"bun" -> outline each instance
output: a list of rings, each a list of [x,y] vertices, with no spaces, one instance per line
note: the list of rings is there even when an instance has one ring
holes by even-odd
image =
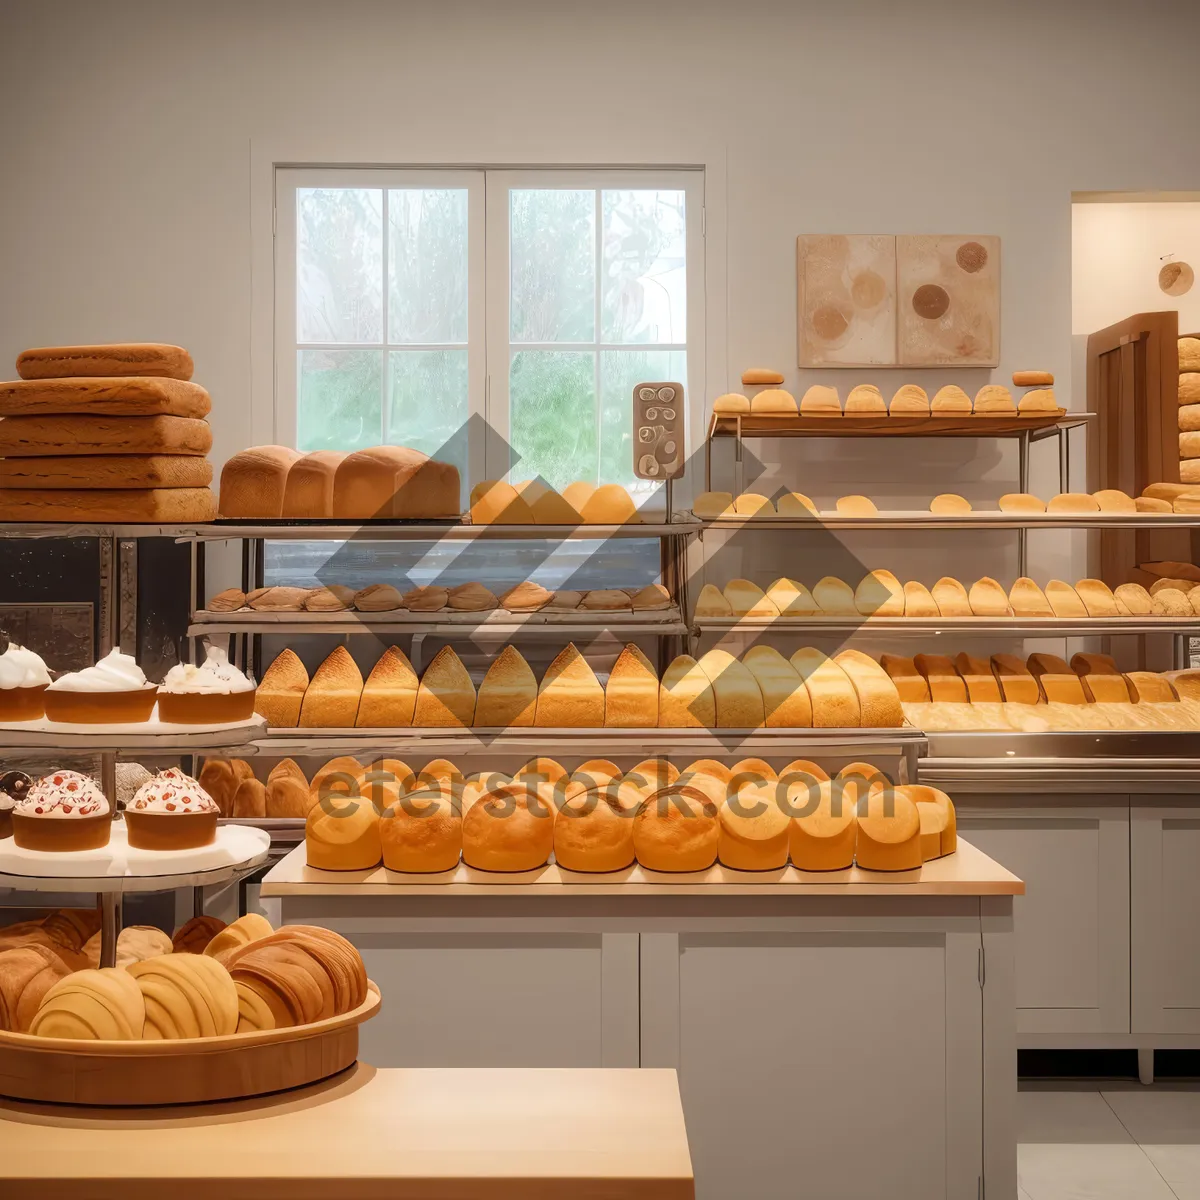
[[[923,416],[930,414],[930,404],[928,396],[924,389],[914,384],[906,384],[901,386],[893,396],[889,406],[889,415],[914,416]]]
[[[777,516],[774,505],[768,497],[752,493],[743,493],[737,497],[734,503],[734,510],[737,515],[755,518],[771,518]]]
[[[566,728],[596,728],[604,726],[605,710],[604,690],[586,660],[573,643],[569,643],[558,655],[546,670],[538,690],[534,722],[536,726]]]
[[[304,695],[309,683],[309,677],[300,659],[291,649],[285,649],[273,661],[256,689],[254,711],[266,718],[268,725],[283,728],[295,728],[298,724]]]
[[[841,402],[836,388],[822,385],[813,385],[807,389],[801,400],[799,411],[805,415],[841,415],[842,411]],[[753,410],[755,401],[751,401]]]
[[[1061,493],[1051,498],[1047,506],[1047,512],[1054,513],[1075,514],[1080,515],[1099,512],[1100,508],[1099,503],[1088,493]]]
[[[294,460],[287,471],[280,514],[283,518],[306,519],[328,518],[332,515],[335,472],[347,455],[343,452],[334,450],[317,450]]]
[[[412,725],[419,685],[416,674],[406,654],[398,646],[389,646],[375,664],[363,686],[355,720],[357,727],[407,727]]]
[[[529,502],[521,496],[511,484],[503,481],[484,481],[473,488],[471,494],[470,515],[471,525],[506,524],[535,524],[536,520]]]
[[[750,399],[743,394],[737,393],[727,393],[717,397],[713,402],[712,411],[715,415],[725,415],[744,414],[750,412]]]
[[[275,519],[281,516],[288,475],[292,466],[303,457],[300,453],[288,447],[269,445],[247,449],[235,454],[224,463],[221,475],[218,507],[221,517],[248,519]]]
[[[765,368],[747,368],[741,375],[741,383],[746,386],[761,385],[778,385],[784,382],[784,374]]]
[[[869,498],[859,495],[841,496],[836,502],[836,512],[845,516],[864,517],[877,514],[878,510],[874,503]]]
[[[1038,371],[1018,371],[1013,373],[1012,378],[1013,385],[1019,387],[1051,387],[1055,381],[1053,373]]]
[[[636,645],[628,644],[620,653],[609,675],[605,692],[604,726],[608,727],[631,728],[654,728],[658,726],[659,708],[659,681],[657,673],[648,659]]]
[[[496,728],[528,727],[534,724],[538,693],[537,681],[527,661],[513,645],[507,645],[491,663],[479,687],[473,722],[479,727]]]
[[[537,799],[537,791],[523,784],[513,783],[490,790],[466,812],[462,820],[463,862],[476,869],[506,872],[536,870],[547,862],[553,848],[555,819]]]
[[[1114,489],[1104,489],[1093,493],[1093,497],[1096,501],[1101,512],[1124,513],[1136,513],[1137,509],[1135,502],[1132,498],[1122,491]]]
[[[757,644],[744,653],[742,663],[752,674],[761,694],[765,725],[769,728],[805,728],[812,726],[812,704],[806,685],[790,662],[771,646]]]
[[[972,506],[965,498],[956,494],[941,494],[934,497],[930,504],[930,513],[946,515],[961,515],[972,511]]]
[[[873,385],[859,384],[852,389],[846,399],[845,408],[845,415],[887,414],[887,406],[879,389]]]
[[[146,1014],[142,993],[134,977],[125,968],[113,968],[79,970],[59,980],[47,990],[29,1025],[29,1033],[37,1037],[82,1040],[137,1040],[142,1037]]]
[[[972,411],[972,400],[964,390],[956,385],[945,385],[934,396],[931,403],[931,410],[934,414],[957,415],[969,415]]]
[[[716,728],[717,721],[715,696],[706,673],[690,655],[680,655],[674,659],[662,676],[659,695],[659,726],[665,728]]]
[[[780,615],[774,604],[766,599],[764,592],[756,584],[744,579],[735,579],[726,584],[724,594],[734,616],[771,617]]]
[[[361,673],[349,651],[343,646],[337,646],[322,663],[313,677],[304,695],[299,721],[300,727],[350,728],[354,726],[364,685]]]
[[[475,688],[466,669],[457,655],[449,646],[443,646],[426,669],[419,683],[412,724],[416,727],[441,727],[468,726],[472,725],[476,704]]]
[[[704,492],[695,499],[692,510],[695,517],[702,519],[711,519],[718,518],[724,515],[732,515],[733,510],[733,495],[728,492]]]
[[[750,409],[752,413],[787,416],[796,416],[798,411],[795,399],[790,393],[780,388],[763,390],[750,398]]]
[[[792,580],[782,577],[771,583],[766,592],[766,600],[776,608],[781,616],[803,616],[814,615],[819,611],[819,607],[811,594],[805,586]]]
[[[818,511],[810,498],[803,494],[794,492],[781,494],[776,501],[777,514],[779,518],[796,519],[807,519],[818,515]]]
[[[633,838],[637,860],[648,870],[667,872],[692,872],[706,870],[716,862],[720,839],[720,829],[715,806],[702,790],[687,784],[674,784],[657,790],[642,806],[633,819]]]
[[[1047,509],[1045,502],[1032,494],[1024,493],[1010,493],[1001,496],[998,502],[999,509],[1003,512],[1028,513],[1044,513]]]
[[[1172,502],[1166,500],[1148,497],[1136,497],[1134,501],[1136,512],[1172,513],[1174,509]]]
[[[932,595],[938,607],[940,616],[946,617],[974,616],[970,600],[966,589],[959,581],[950,577],[941,577],[932,588]]]
[[[753,674],[748,667],[723,649],[715,648],[702,656],[697,664],[709,679],[715,699],[717,728],[753,729],[763,727],[765,720],[763,697]]]
[[[1017,411],[1013,401],[1011,393],[1008,388],[1002,385],[986,385],[980,389],[975,398],[973,410],[976,415],[1013,415]]]
[[[789,851],[792,864],[800,871],[824,871],[849,869],[853,864],[857,830],[857,814],[855,805],[843,796],[843,787],[825,780],[817,783],[815,789],[811,783],[797,783],[788,788],[788,801],[792,814],[789,836]]]
[[[895,871],[919,869],[922,865],[921,822],[916,805],[901,791],[888,785],[876,784],[870,787],[865,803],[860,802],[855,853],[856,864],[864,870]]]
[[[806,646],[794,652],[790,659],[791,664],[806,685],[812,705],[814,728],[855,728],[861,725],[859,694],[847,673],[838,662],[829,658],[820,650]]]
[[[1059,410],[1053,389],[1039,389],[1026,392],[1018,402],[1018,412],[1040,412],[1055,413]]]
[[[899,582],[891,572],[884,570],[873,570],[861,580],[855,593],[855,606],[858,612],[865,616],[891,617],[905,615],[904,591]]]
[[[579,510],[584,524],[610,524],[615,525],[641,523],[641,518],[638,514],[632,499],[624,488],[616,484],[605,484],[595,488]]]

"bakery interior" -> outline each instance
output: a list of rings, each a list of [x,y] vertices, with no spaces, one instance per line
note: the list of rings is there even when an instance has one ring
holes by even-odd
[[[1162,0],[1138,6],[912,3],[379,0],[176,3],[10,0],[0,7],[0,267],[0,662],[0,1190],[6,1196],[292,1196],[967,1197],[1182,1200],[1200,1193],[1200,332],[1200,7]]]

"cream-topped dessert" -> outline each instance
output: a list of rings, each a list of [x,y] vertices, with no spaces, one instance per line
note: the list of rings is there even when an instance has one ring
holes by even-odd
[[[141,786],[124,811],[129,845],[139,849],[168,850],[188,849],[209,844],[215,839],[219,811],[216,803],[197,781],[174,767],[157,774]]]
[[[44,715],[44,691],[51,681],[51,676],[40,656],[0,635],[0,720],[7,721],[35,720]]]
[[[141,722],[148,721],[153,710],[157,686],[149,682],[133,657],[115,649],[90,668],[64,674],[50,684],[45,693],[46,716],[52,720],[70,723],[100,724]]]
[[[12,815],[14,840],[19,847],[41,851],[76,851],[97,848],[107,844],[111,827],[111,812],[109,803],[96,781],[85,775],[69,770],[55,770],[39,780],[15,803]]]
[[[178,664],[170,669],[158,693],[159,719],[168,723],[195,724],[214,724],[247,720],[253,715],[256,685],[240,670],[229,662],[226,650],[211,645],[206,648],[206,658],[204,664]]]

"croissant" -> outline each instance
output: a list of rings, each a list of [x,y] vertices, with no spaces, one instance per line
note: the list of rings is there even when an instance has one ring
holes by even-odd
[[[29,945],[0,952],[0,1030],[23,1033],[28,1031],[31,1022],[46,993],[61,979],[69,975],[69,968],[57,954],[43,946]]]
[[[143,1036],[147,1039],[177,1039],[219,1036],[234,1033],[238,1025],[238,1003],[237,992],[229,973],[216,959],[199,954],[172,953],[130,964],[127,970],[141,991],[145,1006],[145,1020]]]

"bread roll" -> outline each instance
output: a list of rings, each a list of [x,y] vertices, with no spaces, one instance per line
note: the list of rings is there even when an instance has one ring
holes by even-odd
[[[903,591],[905,616],[918,618],[940,617],[940,610],[931,592],[922,583],[915,581],[908,581],[904,585]]]
[[[1200,513],[1200,492],[1194,493],[1183,493],[1176,497],[1172,505],[1172,511],[1179,514],[1192,515]],[[1196,479],[1186,481],[1196,484]],[[1184,464],[1181,464],[1181,476],[1182,470]]]
[[[867,654],[848,648],[836,655],[834,661],[845,673],[850,680],[857,694],[861,726],[865,728],[893,728],[903,726],[903,715],[897,689],[888,675],[878,663]]]
[[[256,690],[254,711],[265,717],[269,726],[284,728],[295,728],[299,721],[303,699],[309,683],[309,677],[300,659],[289,649],[284,649],[268,667]]]
[[[536,519],[529,502],[522,497],[512,485],[504,481],[485,481],[472,489],[470,512],[471,523],[477,525],[502,524],[536,524]]]
[[[928,396],[924,389],[914,384],[905,384],[900,387],[893,396],[889,405],[889,415],[916,416],[928,415],[930,411],[930,405]]]
[[[675,784],[659,789],[642,805],[633,819],[633,838],[637,860],[648,870],[667,872],[689,872],[706,870],[716,862],[720,839],[720,827],[715,806],[700,789],[688,784]]]
[[[914,656],[914,664],[918,672],[926,679],[931,701],[943,703],[967,703],[968,697],[965,682],[959,674],[954,663],[948,656],[937,654],[922,654]]]
[[[525,581],[502,594],[499,599],[500,607],[513,612],[532,612],[541,610],[553,599],[554,593],[531,581]]]
[[[1152,601],[1150,595],[1145,588],[1137,584],[1120,584],[1113,592],[1114,602],[1120,616],[1148,616],[1152,611]]]
[[[343,646],[337,646],[318,668],[305,693],[299,720],[300,727],[348,728],[354,727],[364,683],[360,670],[348,650]]]
[[[764,385],[781,385],[784,381],[783,374],[773,370],[764,368],[748,368],[741,374],[741,381],[745,386]]]
[[[779,496],[776,501],[777,516],[781,518],[805,520],[818,515],[818,511],[810,498],[803,494],[795,492],[789,492]]]
[[[855,593],[855,607],[862,616],[896,617],[905,615],[905,603],[904,590],[895,576],[889,571],[878,569],[872,571],[860,581]]]
[[[651,729],[658,726],[660,684],[656,670],[637,645],[627,644],[618,657],[609,675],[605,689],[604,712],[603,722],[606,727]]]
[[[727,492],[703,492],[695,499],[692,510],[695,517],[702,519],[712,519],[727,515],[733,515],[734,510],[732,493]]]
[[[18,375],[25,380],[90,378],[99,377],[141,377],[162,378],[186,381],[191,379],[194,368],[193,360],[187,350],[176,345],[153,343],[120,343],[111,344],[33,348],[21,352],[16,361]]]
[[[1172,502],[1149,497],[1136,497],[1134,501],[1136,512],[1172,513],[1174,509]]]
[[[516,872],[534,870],[546,864],[553,849],[555,817],[539,799],[536,789],[521,783],[513,783],[495,788],[470,807],[462,818],[463,860],[471,868],[502,872]]]
[[[60,956],[48,947],[32,944],[0,950],[0,1030],[17,1033],[27,1032],[35,1014],[47,992],[60,980],[70,974],[70,969]]]
[[[705,584],[702,588],[695,605],[694,616],[698,618],[707,617],[733,617],[733,608],[729,601],[721,591],[711,584]]]
[[[726,393],[716,398],[713,402],[712,410],[715,415],[732,415],[749,413],[751,410],[749,397],[739,393]]]
[[[938,607],[940,617],[961,617],[974,615],[967,589],[958,580],[948,577],[941,577],[932,588],[932,595]]]
[[[1088,616],[1088,610],[1076,590],[1070,585],[1058,580],[1050,580],[1045,589],[1045,595],[1055,617],[1066,619],[1080,619]]]
[[[270,819],[293,818],[305,818],[310,810],[312,802],[307,779],[292,760],[287,759],[272,770],[264,790],[264,806],[265,816]],[[278,769],[286,764],[296,769],[294,773]]]
[[[537,681],[526,660],[514,646],[509,645],[492,661],[478,689],[473,722],[478,727],[502,729],[533,726],[537,700]]]
[[[597,728],[604,726],[605,710],[604,690],[586,660],[572,642],[560,652],[547,669],[539,686],[534,721],[536,726],[567,728]]]
[[[217,804],[221,816],[229,817],[233,815],[234,798],[239,784],[244,778],[253,778],[253,771],[244,760],[231,760],[220,758],[210,758],[205,761],[198,778],[199,785]]]
[[[922,865],[921,822],[916,805],[904,792],[889,785],[875,784],[870,788],[865,804],[861,803],[858,817],[855,859],[859,869],[882,871],[918,870]]]
[[[788,416],[797,415],[798,410],[794,397],[788,392],[780,388],[763,390],[750,398],[750,412],[757,414]]]
[[[878,510],[875,505],[869,498],[859,495],[841,496],[836,502],[836,512],[842,516],[864,517],[877,514]]]
[[[808,783],[800,783],[789,786],[787,796],[789,809],[792,815],[789,833],[789,853],[793,865],[800,871],[824,871],[849,869],[853,864],[857,827],[856,807],[844,799],[842,787],[835,789],[830,781],[821,781],[814,787]]]
[[[768,588],[765,594],[766,600],[775,606],[781,616],[811,616],[820,611],[815,599],[804,585],[795,581],[781,577],[773,582]]]
[[[306,602],[312,593],[311,589],[287,586],[274,586],[252,590],[247,596],[247,606],[256,611],[281,612],[296,612],[303,611]]]
[[[821,616],[859,616],[854,591],[842,580],[826,575],[812,588],[812,597],[820,608]]]
[[[1094,579],[1082,579],[1076,583],[1076,592],[1082,602],[1089,617],[1100,618],[1112,618],[1120,615],[1112,592],[1102,581]]]
[[[974,704],[1001,703],[1003,698],[997,681],[992,672],[989,660],[975,658],[962,651],[954,659],[954,665],[966,688],[968,702]]]
[[[1013,401],[1011,393],[1007,387],[993,384],[984,386],[977,392],[973,407],[974,415],[993,416],[1013,415],[1017,411]]]
[[[1158,673],[1147,671],[1136,671],[1123,674],[1132,700],[1135,704],[1150,703],[1176,703],[1179,697],[1169,679]]]
[[[1046,508],[1049,513],[1057,513],[1083,515],[1100,511],[1099,503],[1090,495],[1085,493],[1061,493],[1051,498]]]
[[[416,450],[401,446],[377,446],[348,454],[335,471],[332,517],[345,520],[386,519],[433,519],[459,516],[460,507],[460,485],[458,469],[452,464],[439,462]]]
[[[443,646],[421,676],[414,708],[413,727],[448,727],[472,725],[476,703],[476,691],[468,673],[458,656],[449,646]]]
[[[405,727],[412,726],[419,684],[415,671],[405,653],[398,646],[389,646],[372,669],[363,686],[355,721],[358,727]]]
[[[841,415],[842,409],[840,399],[836,388],[822,385],[811,385],[801,399],[799,411],[803,414],[820,416]],[[756,411],[754,407],[759,397],[752,399],[752,411]]]
[[[756,584],[744,579],[733,579],[725,586],[724,596],[730,607],[732,614],[736,617],[750,616],[757,617],[776,617],[780,615],[775,605],[766,599],[765,593]]]
[[[764,725],[765,715],[763,697],[753,674],[748,667],[723,649],[716,648],[709,651],[699,659],[698,665],[708,678],[714,695],[718,728],[755,729]]]
[[[567,800],[554,824],[553,847],[555,860],[559,867],[571,871],[600,873],[622,870],[634,865],[635,857],[632,815],[623,809],[610,785],[591,788]]]
[[[764,724],[769,728],[804,728],[812,726],[812,704],[806,685],[790,662],[774,648],[766,645],[757,645],[744,652],[742,663],[752,674],[761,694],[765,718]],[[718,711],[720,706],[720,696],[718,692]]]
[[[734,510],[737,515],[752,518],[771,518],[777,515],[774,505],[770,499],[764,496],[752,493],[743,493],[737,497],[734,503]]]
[[[972,506],[965,498],[956,494],[939,494],[933,498],[930,504],[930,512],[943,515],[962,515],[972,511]]]
[[[1029,493],[1010,493],[1001,496],[998,502],[998,506],[1001,512],[1026,513],[1042,513],[1047,511],[1046,503],[1039,498]]]
[[[969,415],[972,411],[972,401],[968,394],[960,387],[956,385],[947,385],[940,388],[931,401],[931,412],[940,415]]]
[[[1029,656],[1027,664],[1032,675],[1037,680],[1042,698],[1048,702],[1071,704],[1083,704],[1087,702],[1079,676],[1058,656],[1046,653],[1034,653]]]
[[[641,523],[641,518],[632,499],[624,487],[616,484],[604,484],[594,489],[579,510],[584,524],[620,525]]]
[[[820,650],[810,647],[803,647],[794,652],[789,661],[806,685],[812,705],[814,728],[857,728],[862,724],[858,690],[845,669],[836,661],[828,657]]]
[[[136,980],[123,967],[79,970],[59,980],[46,991],[30,1023],[28,1032],[35,1037],[109,1041],[141,1040],[145,1020],[145,1004]]]
[[[286,482],[291,466],[303,457],[298,451],[285,446],[267,445],[248,449],[235,454],[225,463],[221,473],[219,511],[222,518],[271,519],[280,517],[286,488]]]
[[[144,1038],[168,1040],[229,1035],[236,1032],[239,1018],[237,990],[227,969],[213,958],[204,955],[167,952],[155,958],[131,963],[127,969],[142,992],[145,1008]]]
[[[1056,382],[1052,373],[1041,371],[1015,371],[1012,376],[1012,382],[1014,386],[1023,387],[1050,387]]]
[[[1042,698],[1038,684],[1025,662],[1011,654],[998,654],[991,657],[991,667],[999,685],[1005,703],[1027,704],[1031,705],[1039,703]]]
[[[266,786],[254,777],[239,781],[234,794],[232,810],[232,817],[240,819],[262,819],[266,817]]]
[[[717,722],[715,696],[706,673],[690,655],[680,655],[674,659],[662,676],[659,698],[659,726],[665,728],[716,728]]]
[[[1053,389],[1046,388],[1027,391],[1018,402],[1018,411],[1024,413],[1058,413],[1058,405]]]
[[[880,664],[895,686],[901,703],[928,703],[930,699],[929,685],[926,677],[919,672],[913,659],[886,653],[880,656]]]
[[[1007,593],[997,581],[989,577],[985,577],[972,584],[968,598],[973,616],[980,617],[1007,617],[1012,615]]]
[[[452,871],[457,867],[462,849],[462,816],[456,805],[450,788],[435,785],[418,788],[402,794],[397,786],[391,788],[382,809],[379,826],[383,864],[387,870],[410,873],[434,873]]]
[[[343,585],[333,584],[310,591],[304,601],[304,610],[312,612],[337,612],[346,611],[352,606],[355,594],[354,590]]]
[[[403,607],[403,599],[398,590],[390,584],[375,584],[355,593],[353,604],[356,609],[363,612],[392,611]]]
[[[1177,421],[1179,430],[1189,432],[1200,430],[1200,403],[1186,403],[1177,409]],[[1197,400],[1200,400],[1200,386],[1196,386]],[[1184,377],[1188,378],[1195,378],[1200,385],[1200,375]]]
[[[576,590],[562,589],[553,593],[553,598],[545,605],[546,611],[559,612],[570,612],[579,609],[584,594]]]
[[[1098,505],[1101,512],[1118,513],[1133,513],[1137,511],[1134,500],[1124,492],[1116,489],[1102,489],[1092,494]]]
[[[920,822],[922,859],[928,861],[956,852],[957,847],[956,816],[953,801],[943,792],[927,785],[903,785],[895,789],[916,804]]]
[[[447,602],[449,608],[455,611],[472,612],[482,612],[494,610],[499,606],[498,598],[487,588],[477,582],[470,582],[448,589]]]
[[[1040,618],[1053,617],[1055,614],[1045,594],[1035,581],[1027,577],[1020,577],[1014,583],[1009,594],[1009,601],[1013,615],[1019,617]]]
[[[844,410],[846,415],[884,415],[887,411],[887,406],[879,389],[873,385],[861,384],[854,387],[847,396]]]
[[[1089,703],[1130,703],[1129,689],[1124,679],[1111,656],[1081,652],[1075,654],[1070,661],[1070,667],[1079,676],[1086,699]]]
[[[724,866],[738,870],[777,870],[787,865],[789,849],[790,819],[779,806],[775,787],[750,785],[740,788],[737,793],[728,797],[718,810],[719,839],[718,844],[718,859]]]

